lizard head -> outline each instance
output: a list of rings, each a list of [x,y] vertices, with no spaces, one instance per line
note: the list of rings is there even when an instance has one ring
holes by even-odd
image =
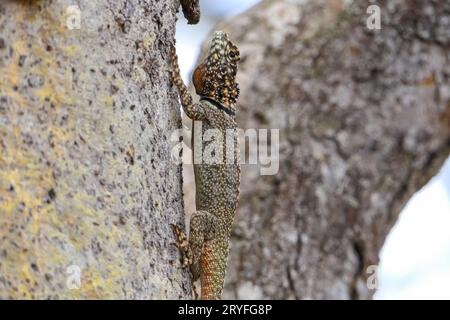
[[[237,46],[232,43],[225,32],[221,31],[215,31],[213,39],[207,57],[195,70],[193,76],[193,81],[197,94],[203,97],[212,99],[227,108],[234,109],[239,95],[239,87],[236,82],[236,78],[238,63],[240,56]]]

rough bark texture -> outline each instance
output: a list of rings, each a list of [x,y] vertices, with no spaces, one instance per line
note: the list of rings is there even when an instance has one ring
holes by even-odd
[[[174,241],[169,222],[178,223],[183,216],[180,166],[171,161],[170,134],[181,125],[177,97],[170,87],[168,73],[168,54],[174,35],[176,1],[77,1],[81,14],[80,29],[69,30],[67,23],[76,26],[70,16],[75,13],[67,9],[74,1],[65,0],[19,1],[7,0],[0,4],[0,298],[190,298],[190,283],[187,273],[181,270],[177,250],[169,244]],[[74,270],[70,265],[81,268],[81,288],[69,290]]]
[[[370,298],[374,292],[366,287],[367,266],[378,264],[378,255],[386,236],[406,201],[436,173],[450,152],[450,3],[446,1],[377,1],[381,8],[382,30],[369,30],[366,26],[367,8],[371,3],[363,1],[266,1],[215,29],[225,29],[240,48],[242,59],[239,74],[241,93],[238,109],[240,128],[280,128],[280,172],[275,176],[260,176],[256,166],[243,166],[242,192],[233,236],[225,298],[333,298],[337,299]]]

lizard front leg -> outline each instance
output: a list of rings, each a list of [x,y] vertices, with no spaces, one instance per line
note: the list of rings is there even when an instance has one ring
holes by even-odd
[[[188,24],[196,24],[199,22],[200,18],[200,9],[199,0],[180,0],[184,16],[188,20]]]
[[[172,70],[171,73],[171,81],[177,88],[182,106],[184,111],[189,118],[193,120],[201,120],[205,119],[205,111],[203,106],[199,103],[194,103],[192,95],[189,92],[181,77],[178,61],[178,57],[174,46],[172,46],[171,57]]]
[[[177,225],[171,225],[178,242],[177,245],[182,256],[182,267],[189,267],[192,275],[193,287],[196,299],[198,297],[195,289],[194,282],[198,280],[203,274],[201,262],[202,254],[204,246],[207,242],[214,240],[216,233],[216,227],[219,219],[214,215],[206,211],[197,211],[193,213],[190,222],[189,242],[182,230]],[[202,299],[205,295],[204,288],[202,283]]]

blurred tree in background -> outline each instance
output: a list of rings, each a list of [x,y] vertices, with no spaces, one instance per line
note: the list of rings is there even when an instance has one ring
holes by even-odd
[[[215,27],[226,30],[239,45],[242,59],[239,75],[242,95],[239,101],[239,124],[241,128],[281,128],[280,172],[273,176],[259,176],[259,167],[243,166],[242,192],[232,244],[226,294],[226,298],[309,298],[358,299],[371,297],[380,250],[389,231],[407,200],[435,174],[449,154],[450,142],[450,115],[449,56],[450,30],[447,19],[450,9],[449,1],[398,1],[380,2],[382,30],[367,29],[367,2],[329,1],[265,1],[245,13]]]

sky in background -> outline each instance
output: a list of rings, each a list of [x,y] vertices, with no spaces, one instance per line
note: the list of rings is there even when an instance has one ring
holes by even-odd
[[[391,231],[380,254],[381,261],[378,275],[380,280],[379,289],[375,297],[379,299],[450,299],[450,181],[450,159],[448,159],[438,175],[412,197],[401,213],[397,223]]]
[[[178,52],[180,68],[183,79],[187,82],[190,78],[190,76],[199,55],[202,43],[210,33],[217,22],[244,11],[253,5],[259,2],[259,0],[228,0],[224,1],[210,0],[200,0],[202,8],[200,22],[196,25],[187,25],[186,21],[182,14],[180,13],[177,25],[177,31],[176,35],[177,41],[176,47]]]
[[[375,296],[376,299],[450,299],[450,158],[443,167],[440,173],[410,199],[390,233],[380,254],[381,261],[378,272],[379,280],[379,288]],[[216,22],[242,12],[260,0],[229,0],[225,1],[209,0],[200,0],[202,7],[201,22],[194,26],[186,24],[186,20],[180,15],[177,26],[177,49],[182,75],[185,81],[189,79],[200,52],[200,46],[212,30]]]

